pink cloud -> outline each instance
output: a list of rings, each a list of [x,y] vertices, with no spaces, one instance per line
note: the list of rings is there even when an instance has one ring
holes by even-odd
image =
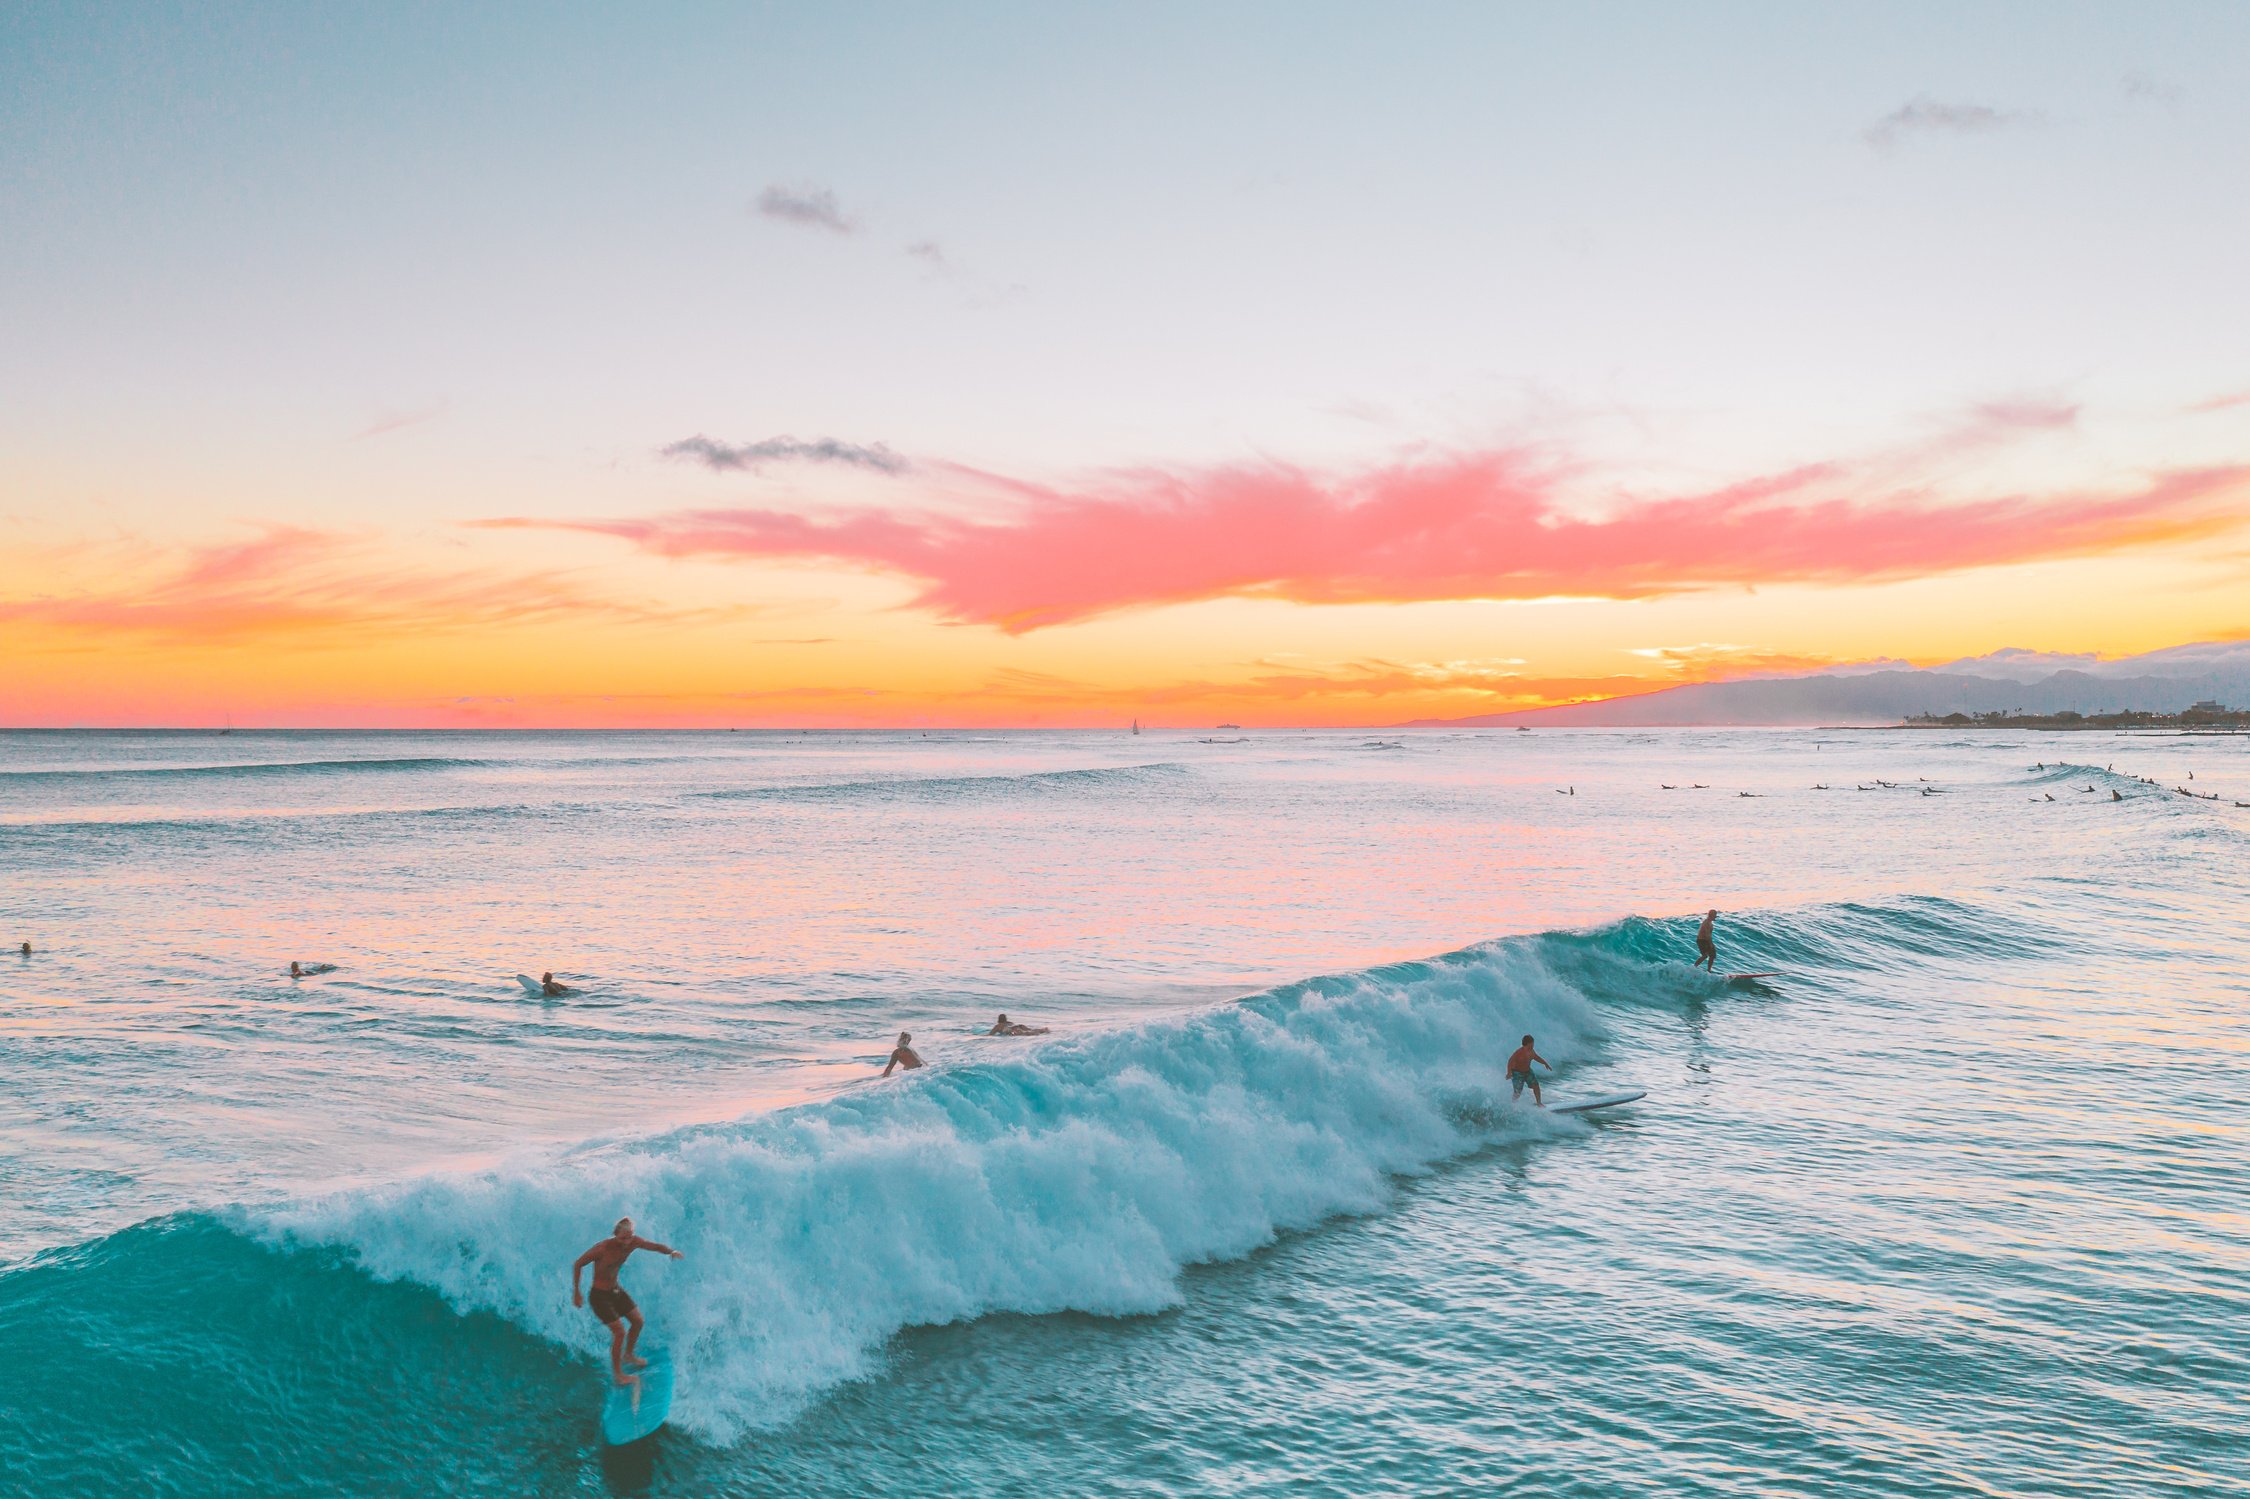
[[[502,519],[481,525],[574,530],[622,538],[656,554],[763,560],[814,559],[903,574],[925,584],[915,603],[950,619],[1021,633],[1136,607],[1228,597],[1265,597],[1312,603],[1594,596],[1621,599],[1777,583],[1878,581],[2112,550],[2217,529],[2233,521],[2216,503],[2246,487],[2250,467],[2168,472],[2125,494],[2018,495],[1944,505],[1915,490],[1855,495],[1837,465],[1814,465],[1691,496],[1628,499],[1595,516],[1572,508],[1557,469],[1520,450],[1403,463],[1338,478],[1279,463],[1111,475],[1079,489],[1055,488],[949,470],[1005,510],[996,517],[851,509],[820,518],[761,508],[712,508],[589,522]],[[1997,417],[2056,424],[2061,413],[1996,413]]]
[[[364,541],[346,535],[275,524],[244,541],[195,548],[176,555],[133,544],[104,550],[96,557],[82,546],[63,559],[116,582],[0,600],[0,624],[41,625],[74,633],[139,635],[178,641],[237,643],[280,637],[307,644],[351,634],[479,628],[588,616],[622,619],[678,618],[681,613],[600,598],[556,572],[511,573],[425,570],[366,557]]]

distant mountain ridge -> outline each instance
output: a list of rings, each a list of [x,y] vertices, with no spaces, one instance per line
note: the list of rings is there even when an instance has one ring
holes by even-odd
[[[2177,712],[2208,699],[2239,707],[2250,703],[2250,640],[2193,644],[2110,661],[2013,649],[1924,669],[1884,661],[1840,667],[1808,675],[1752,678],[1689,685],[1586,703],[1462,718],[1417,720],[1400,727],[1583,727],[1893,725],[1912,715],[2020,711],[2031,713],[2144,711]]]

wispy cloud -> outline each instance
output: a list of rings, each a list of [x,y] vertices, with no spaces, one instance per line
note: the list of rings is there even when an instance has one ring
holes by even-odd
[[[2195,414],[2208,414],[2250,405],[2250,390],[2221,394],[2185,407],[2187,412]]]
[[[2029,432],[2067,430],[2076,426],[2082,410],[2078,404],[2049,397],[2018,397],[1980,403],[1970,408],[1965,427],[1982,435],[2005,436]]]
[[[0,598],[0,626],[34,626],[69,634],[137,636],[178,643],[324,645],[371,636],[534,624],[570,618],[649,622],[709,617],[715,612],[631,603],[595,594],[564,573],[431,570],[381,558],[365,538],[276,524],[245,540],[173,551],[135,541],[75,550],[52,570],[60,579],[34,594]],[[71,575],[91,575],[97,582],[73,583]]]
[[[407,409],[384,409],[366,426],[351,434],[352,440],[363,440],[381,436],[430,421],[444,414],[448,408],[447,402],[441,400],[423,406]]]
[[[966,305],[976,309],[1000,306],[1021,296],[1028,290],[1022,283],[1001,283],[973,273],[951,257],[940,243],[933,239],[922,239],[905,245],[904,254],[922,264],[927,273],[927,279],[951,285],[963,294]]]
[[[765,188],[756,199],[755,208],[761,215],[804,227],[821,229],[844,235],[856,233],[857,223],[844,212],[833,190],[814,184],[785,185],[775,184]]]
[[[997,516],[850,508],[819,517],[768,509],[716,508],[595,521],[506,520],[488,523],[615,535],[657,555],[823,560],[905,575],[924,582],[917,603],[945,618],[1021,633],[1126,609],[1228,597],[1274,598],[1306,603],[1591,597],[1626,599],[1776,583],[1885,581],[2002,563],[2102,552],[2221,529],[2238,522],[2224,502],[2250,492],[2250,467],[2167,472],[2126,493],[2014,495],[1946,505],[1918,486],[1860,493],[1844,465],[1810,465],[1694,495],[1627,499],[1596,516],[1583,513],[1556,466],[1529,451],[1507,450],[1434,458],[1335,476],[1280,463],[1114,474],[1068,490],[953,469],[941,471],[1002,508]]]
[[[1651,662],[1684,679],[1699,681],[1727,680],[1766,676],[1791,676],[1827,670],[1839,664],[1834,657],[1793,653],[1766,647],[1753,647],[1722,643],[1700,642],[1691,645],[1630,648],[1625,653]]]
[[[718,472],[758,469],[773,463],[808,462],[854,466],[888,474],[904,473],[910,466],[904,457],[883,444],[856,444],[829,437],[804,440],[785,435],[743,444],[728,444],[700,434],[662,447],[660,456],[696,462]]]
[[[1869,147],[1888,152],[1910,136],[1931,133],[1965,134],[1986,133],[2033,120],[2034,116],[1977,103],[1943,101],[1921,94],[1869,126],[1862,134]]]
[[[2178,85],[2138,70],[2126,72],[2120,80],[2120,89],[2125,99],[2137,103],[2176,106],[2185,100],[2186,90]]]

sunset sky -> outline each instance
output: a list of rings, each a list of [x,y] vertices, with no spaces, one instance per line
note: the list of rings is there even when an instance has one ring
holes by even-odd
[[[26,4],[0,10],[0,725],[376,725],[1370,724],[1458,716],[1876,656],[1935,662],[2009,646],[2119,654],[2250,633],[2250,15],[2242,4],[531,6]]]

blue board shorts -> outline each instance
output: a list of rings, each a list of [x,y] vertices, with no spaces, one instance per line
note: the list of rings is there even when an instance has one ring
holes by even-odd
[[[1512,1096],[1519,1096],[1525,1087],[1533,1082],[1532,1073],[1528,1070],[1512,1071],[1507,1074],[1509,1080],[1512,1085]]]

